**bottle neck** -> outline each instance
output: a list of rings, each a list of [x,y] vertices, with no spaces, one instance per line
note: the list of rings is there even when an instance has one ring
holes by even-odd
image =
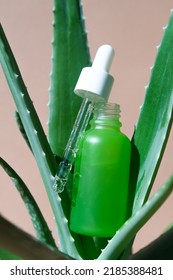
[[[120,107],[118,104],[112,103],[99,103],[95,105],[94,110],[94,116],[92,122],[91,120],[91,125],[92,127],[95,126],[99,128],[100,127],[106,126],[108,127],[112,127],[115,129],[120,130],[121,124],[120,120],[119,122],[120,114]]]

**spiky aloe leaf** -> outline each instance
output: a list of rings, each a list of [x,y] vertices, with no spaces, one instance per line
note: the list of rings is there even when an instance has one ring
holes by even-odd
[[[49,111],[49,119],[48,123],[49,133],[49,141],[54,154],[62,156],[64,152],[66,144],[73,126],[81,102],[81,98],[76,96],[73,91],[79,75],[82,68],[90,63],[90,59],[84,22],[80,0],[54,0],[53,15],[53,29],[52,52],[52,61],[50,78]]]
[[[57,156],[62,157],[70,134],[82,100],[74,94],[73,90],[81,70],[85,66],[90,64],[90,58],[84,21],[81,2],[80,0],[67,0],[63,1],[59,0],[54,0],[53,15],[53,28],[52,51],[52,57],[50,78],[49,99],[49,118],[48,122],[49,136],[49,140],[53,153]],[[80,239],[86,251],[88,248],[87,258],[90,258],[89,254],[95,255],[97,250],[95,247],[92,239],[76,235],[76,239]],[[67,202],[67,197],[64,198],[64,191],[60,196],[62,200],[62,206],[69,208],[70,202]],[[67,209],[67,219],[69,219],[69,209]],[[71,188],[70,179],[68,182],[69,188]],[[85,246],[85,242],[90,245]]]
[[[145,98],[136,127],[132,141],[134,153],[132,154],[131,177],[131,186],[135,186],[135,181],[137,181],[133,206],[133,214],[141,207],[148,196],[157,172],[168,138],[172,121],[173,99],[173,25],[173,15],[171,11],[171,16],[168,25],[166,26],[164,35],[160,46],[157,55],[151,74],[150,82],[146,89],[146,94]]]
[[[135,236],[137,232],[151,217],[159,208],[164,202],[172,191],[173,189],[173,177],[172,175],[168,182],[159,189],[154,196],[143,205],[122,227],[109,242],[105,249],[102,252],[98,259],[118,259],[123,252],[126,247],[129,243]]]
[[[57,165],[51,150],[44,132],[34,107],[27,90],[16,62],[2,27],[0,24],[0,61],[5,75],[15,103],[21,119],[29,141],[38,166],[40,173],[46,189],[59,231],[59,235],[63,241],[61,248],[63,252],[68,254],[74,258],[80,258],[74,242],[74,239],[71,234],[68,227],[68,222],[65,216],[61,203],[61,198],[57,195],[53,189],[54,177],[57,169]]]
[[[0,157],[0,164],[4,170],[10,177],[16,188],[18,190],[27,209],[31,218],[32,223],[37,235],[37,238],[41,241],[50,245],[54,247],[56,247],[53,237],[49,228],[37,204],[34,198],[24,182],[14,170],[14,169],[10,167],[8,163]]]

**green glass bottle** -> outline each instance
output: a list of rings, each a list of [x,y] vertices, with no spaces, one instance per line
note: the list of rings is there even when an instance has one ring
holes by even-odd
[[[90,123],[90,128],[82,134],[78,144],[78,150],[75,161],[74,180],[72,194],[72,199],[70,223],[70,227],[72,231],[85,235],[100,237],[112,237],[125,221],[127,213],[128,184],[129,178],[130,156],[131,148],[130,141],[120,130],[121,124],[119,120],[120,114],[120,110],[119,105],[108,103],[107,104],[99,103],[94,107],[94,116]]]

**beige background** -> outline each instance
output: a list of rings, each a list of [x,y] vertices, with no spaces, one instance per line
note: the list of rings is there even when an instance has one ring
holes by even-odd
[[[83,0],[89,42],[92,58],[100,45],[106,43],[110,44],[115,48],[116,56],[111,72],[115,77],[116,81],[111,96],[110,100],[121,104],[122,114],[123,131],[131,138],[139,113],[139,106],[142,104],[145,92],[144,87],[148,82],[150,74],[149,68],[153,64],[156,53],[156,46],[160,43],[163,33],[162,27],[166,25],[170,14],[169,10],[173,5],[172,1],[166,0],[92,0]],[[51,27],[52,15],[51,11],[52,1],[42,0],[0,0],[0,18],[13,50],[16,57],[25,81],[47,134],[47,107],[50,65],[51,47]],[[1,154],[14,168],[22,177],[30,189],[36,199],[52,230],[55,233],[53,217],[45,191],[34,160],[18,131],[13,117],[15,108],[4,77],[0,68],[0,125],[1,137],[0,144]],[[27,212],[20,197],[11,182],[1,169],[0,171],[0,213],[30,233],[34,234]],[[139,233],[135,242],[135,250],[139,249],[158,236],[173,220],[173,209],[172,204],[173,196],[171,196],[164,205]],[[172,146],[173,136],[172,133],[154,186],[154,191],[165,182],[172,171]]]

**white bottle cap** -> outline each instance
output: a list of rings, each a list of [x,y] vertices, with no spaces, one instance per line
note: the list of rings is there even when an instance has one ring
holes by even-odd
[[[91,67],[87,67],[83,68],[80,75],[75,88],[74,91],[76,94],[84,98],[88,98],[90,101],[95,103],[100,102],[107,102],[109,97],[110,93],[114,80],[114,78],[108,73],[114,56],[114,52],[113,48],[109,45],[102,45],[98,50],[96,54],[95,58]]]

